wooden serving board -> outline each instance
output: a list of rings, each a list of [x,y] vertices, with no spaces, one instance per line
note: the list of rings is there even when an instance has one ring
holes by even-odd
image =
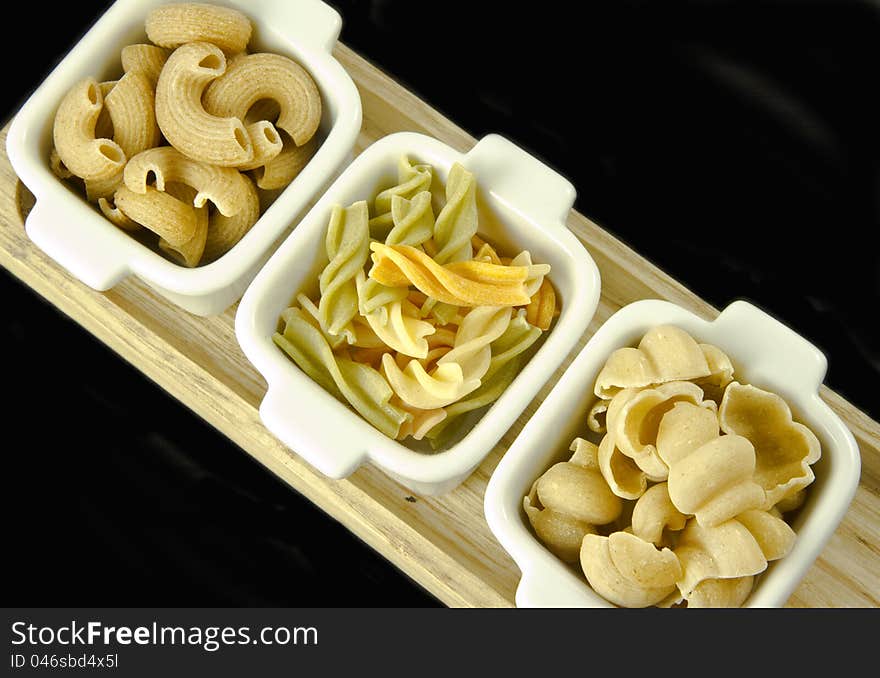
[[[257,411],[267,385],[243,355],[234,336],[234,306],[218,317],[198,318],[172,305],[133,278],[106,293],[96,292],[78,282],[35,247],[27,237],[22,223],[34,199],[16,176],[4,152],[0,158],[0,264],[165,389],[286,482],[340,522],[447,605],[485,607],[512,606],[519,577],[518,568],[491,534],[483,515],[483,496],[487,481],[500,458],[535,408],[534,403],[464,485],[442,497],[416,497],[373,466],[363,467],[346,481],[327,480],[276,440],[262,425]],[[788,603],[791,607],[880,607],[880,425],[825,387],[821,395],[849,426],[859,442],[862,458],[861,484],[841,525]],[[718,311],[579,213],[572,211],[567,225],[583,241],[601,271],[603,289],[596,316],[576,349],[580,348],[603,321],[623,305],[642,298],[666,299],[711,319]],[[465,152],[476,140],[345,46],[339,45],[334,54],[356,82],[363,102],[364,120],[356,152],[388,133],[406,130],[427,133]],[[541,402],[577,349],[535,400]],[[0,134],[4,150],[8,125]]]

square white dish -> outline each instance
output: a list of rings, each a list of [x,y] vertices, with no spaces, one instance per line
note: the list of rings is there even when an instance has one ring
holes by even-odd
[[[636,345],[650,327],[671,323],[691,334],[697,341],[714,344],[729,356],[735,368],[734,379],[780,394],[790,406],[795,419],[811,428],[822,444],[822,458],[812,466],[816,477],[792,525],[797,537],[791,551],[756,578],[755,587],[743,607],[783,607],[841,521],[855,493],[859,481],[861,464],[858,446],[851,432],[818,394],[827,370],[827,359],[815,346],[769,315],[743,300],[728,305],[714,321],[707,321],[671,303],[658,300],[643,300],[627,305],[610,317],[587,343],[514,442],[490,479],[484,499],[485,516],[492,532],[518,565],[522,576],[515,596],[518,607],[615,607],[593,591],[578,568],[567,566],[537,540],[521,505],[534,480],[555,462],[569,459],[571,439],[588,433],[585,417],[595,399],[593,388],[597,375],[611,353],[617,348]]]
[[[576,194],[570,182],[507,140],[497,135],[486,136],[465,155],[426,135],[404,132],[386,136],[369,147],[347,168],[261,270],[243,295],[236,317],[236,335],[246,355],[268,382],[268,391],[260,406],[261,417],[267,428],[287,446],[327,476],[341,479],[369,460],[416,493],[441,494],[459,485],[494,447],[582,337],[597,307],[600,287],[599,271],[585,248],[564,225]],[[291,304],[297,291],[313,286],[326,260],[324,241],[332,205],[372,199],[379,188],[394,184],[399,159],[404,155],[432,166],[443,183],[453,163],[459,162],[476,175],[481,212],[480,233],[503,251],[530,250],[534,261],[552,265],[550,276],[561,302],[561,313],[541,345],[509,387],[459,442],[434,454],[417,451],[385,436],[311,380],[272,341],[281,312]]]
[[[147,41],[144,24],[148,11],[166,0],[117,0],[100,18],[32,94],[12,121],[7,140],[7,153],[18,176],[37,199],[24,224],[29,238],[44,252],[82,282],[98,291],[109,290],[129,275],[136,276],[177,305],[197,315],[217,315],[236,302],[280,239],[338,174],[351,155],[363,119],[360,98],[352,79],[331,54],[343,24],[337,11],[319,0],[236,0],[214,3],[237,8],[250,18],[255,29],[251,43],[254,50],[275,52],[295,59],[312,75],[322,95],[321,147],[295,180],[287,187],[234,248],[214,262],[192,269],[175,264],[115,227],[102,214],[52,173],[49,163],[55,112],[65,93],[83,78],[109,79],[121,73],[120,51],[125,45]]]

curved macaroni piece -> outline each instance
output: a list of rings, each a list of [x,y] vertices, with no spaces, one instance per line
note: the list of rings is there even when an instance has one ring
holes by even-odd
[[[53,141],[60,160],[71,173],[83,179],[101,181],[117,174],[126,163],[126,155],[117,143],[107,138],[96,138],[95,130],[99,115],[104,107],[104,98],[97,81],[92,78],[87,78],[73,86],[63,98],[56,113],[53,129]]]
[[[167,48],[176,48],[185,43],[200,42],[213,43],[230,55],[245,50],[251,37],[252,27],[250,20],[245,14],[234,9],[203,3],[179,3],[162,5],[153,9],[148,13],[145,24],[147,36],[152,43]]]
[[[576,453],[566,462],[560,462],[553,465],[537,479],[535,489],[536,495],[542,506],[567,515],[592,525],[604,525],[610,523],[619,517],[623,508],[620,498],[611,492],[597,468],[596,461],[597,450],[595,445],[587,441],[579,440],[572,444],[571,449]]]
[[[430,191],[422,191],[414,196],[411,200],[396,194],[392,196],[391,211],[393,226],[385,240],[385,245],[406,245],[417,247],[433,236],[434,218],[431,202],[432,198]]]
[[[652,544],[626,532],[615,532],[608,536],[586,535],[583,540],[580,555],[580,563],[590,585],[598,594],[618,606],[630,608],[643,608],[657,604],[674,592],[676,583],[681,575],[681,566],[675,554],[667,548],[659,550]]]
[[[278,155],[271,159],[262,166],[253,170],[253,175],[258,187],[264,190],[275,190],[282,189],[289,185],[299,174],[315,154],[320,145],[320,141],[317,134],[303,146],[298,146],[288,137],[282,134],[282,149]]]
[[[688,608],[739,608],[746,601],[752,590],[754,582],[754,576],[748,576],[726,579],[705,579],[696,586],[686,599]]]
[[[99,180],[93,179],[83,179],[86,192],[86,197],[89,202],[95,202],[103,198],[108,199],[113,197],[118,187],[122,184],[123,178],[123,170],[121,169],[115,174]]]
[[[128,159],[143,151],[156,146],[161,142],[161,132],[156,121],[154,85],[144,73],[134,71],[125,74],[104,98],[104,105],[109,114],[113,127],[113,139],[120,147]]]
[[[320,93],[312,77],[299,63],[283,55],[270,53],[256,53],[242,56],[230,61],[224,73],[213,81],[204,92],[203,101],[206,112],[221,118],[233,117],[243,120],[253,105],[262,99],[271,99],[278,103],[280,110],[275,126],[286,131],[297,146],[302,146],[314,136],[321,122],[322,102]]]
[[[406,404],[417,409],[430,410],[447,406],[477,389],[480,384],[480,379],[465,380],[461,366],[456,363],[449,363],[438,366],[429,374],[418,360],[410,360],[405,369],[400,368],[389,352],[382,356],[382,370],[393,391]]]
[[[67,179],[75,176],[64,164],[54,146],[53,147],[50,153],[50,168],[57,177],[61,179]]]
[[[684,574],[676,584],[685,598],[689,597],[699,583],[708,579],[725,579],[751,576],[763,572],[767,566],[767,561],[758,543],[750,531],[736,520],[730,520],[713,527],[703,527],[695,520],[689,520],[681,534],[677,545],[674,551],[678,557]]]
[[[149,81],[154,89],[162,69],[170,53],[169,50],[150,44],[132,44],[124,47],[121,51],[121,60],[123,71],[127,73],[142,73]]]
[[[639,467],[646,472],[651,480],[664,480],[668,474],[667,465],[659,455],[656,446],[658,430],[663,416],[678,402],[688,402],[698,405],[703,404],[703,391],[692,382],[674,381],[659,385],[655,388],[641,390],[627,389],[619,392],[610,402],[606,420],[609,432],[613,432],[616,445],[623,454],[633,459]]]
[[[608,359],[597,377],[594,392],[599,398],[610,399],[623,388],[642,388],[671,381],[685,381],[709,376],[710,369],[702,349],[688,333],[672,325],[661,325],[651,329],[643,336],[637,348],[627,347],[615,350]]]
[[[142,194],[133,192],[123,184],[119,186],[114,197],[114,204],[124,215],[155,233],[173,247],[179,247],[191,240],[199,228],[199,215],[193,205],[184,203],[166,192],[150,187]]]
[[[247,133],[253,144],[253,159],[235,168],[241,171],[248,171],[263,166],[279,155],[283,148],[283,141],[272,123],[267,121],[257,121],[246,126]]]
[[[536,492],[537,480],[533,485],[528,495],[523,498],[523,508],[538,539],[555,555],[565,562],[572,564],[578,562],[581,544],[585,535],[596,533],[596,528],[592,524],[563,513],[542,506]]]
[[[358,311],[358,293],[355,280],[357,273],[362,270],[367,260],[369,238],[367,202],[359,201],[346,208],[337,205],[333,207],[325,241],[326,252],[329,260],[319,277],[321,295],[318,306],[321,324],[331,336],[344,334],[350,344],[355,338],[351,324]]]
[[[526,308],[527,318],[530,323],[540,329],[545,331],[549,329],[556,312],[556,296],[554,288],[548,279],[543,278],[542,284],[537,292],[532,295],[530,302]]]
[[[689,517],[680,512],[671,501],[666,483],[658,483],[649,488],[637,501],[633,510],[632,519],[632,531],[635,536],[659,546],[663,538],[664,530],[677,531],[683,530]]]
[[[310,324],[301,310],[293,308],[287,314],[284,332],[272,334],[274,342],[291,357],[301,369],[326,390],[344,402],[348,402],[362,417],[384,434],[393,439],[397,437],[401,426],[411,416],[390,402],[393,392],[386,381],[378,371],[366,365],[334,356],[330,347],[319,330]]]
[[[178,263],[191,268],[198,265],[204,252],[209,225],[208,210],[205,206],[201,208],[195,208],[196,217],[196,228],[192,237],[182,244],[175,246],[160,238],[158,245],[167,254]],[[191,205],[196,191],[192,187],[182,184],[171,183],[167,185],[166,189],[168,193],[183,203]]]
[[[657,436],[657,447],[660,457],[669,464],[668,491],[673,504],[683,513],[693,514],[701,526],[712,527],[732,518],[744,511],[764,506],[766,492],[753,479],[755,471],[755,451],[750,442],[742,436],[732,435],[719,436],[717,417],[711,411],[688,402],[678,402],[661,420]]]
[[[211,215],[202,260],[209,263],[218,259],[235,246],[253,226],[260,217],[260,203],[257,191],[252,182],[247,176],[241,175],[241,182],[245,187],[243,205],[235,215],[226,216],[218,210]]]
[[[466,261],[472,258],[471,240],[477,230],[476,182],[473,174],[456,161],[450,169],[445,189],[446,201],[438,216],[434,225],[433,236],[434,243],[438,250],[433,258],[439,265],[457,261]]]
[[[115,225],[123,230],[130,231],[135,231],[140,230],[142,226],[125,215],[115,204],[110,198],[103,197],[98,199],[98,205],[103,215]]]
[[[624,499],[637,499],[643,495],[647,488],[647,474],[635,464],[631,458],[625,455],[617,448],[613,434],[607,433],[601,440],[598,450],[598,457],[600,470],[607,483],[614,494]]]
[[[184,183],[196,189],[196,195],[193,201],[194,207],[203,207],[209,199],[223,216],[234,216],[249,205],[251,187],[247,178],[235,169],[216,166],[190,158],[174,148],[167,146],[162,146],[143,151],[129,160],[124,169],[124,182],[129,189],[137,193],[145,193],[148,187],[148,179],[151,175],[155,177],[155,185],[158,190],[163,190],[167,182]]]
[[[224,54],[216,45],[205,42],[190,42],[179,47],[170,55],[160,75],[156,89],[156,116],[159,127],[169,143],[181,152],[195,160],[223,167],[243,166],[254,158],[253,144],[242,120],[236,117],[217,117],[207,112],[202,103],[203,92],[209,83],[223,74],[227,66]]]
[[[370,277],[387,286],[406,286],[411,284],[428,296],[453,305],[471,307],[488,305],[501,306],[526,305],[530,300],[525,294],[523,282],[529,275],[530,269],[526,267],[499,266],[475,261],[453,263],[442,267],[425,253],[415,248],[407,246],[387,246],[373,241],[369,246],[373,253],[374,265],[369,272]]]
[[[721,427],[725,433],[739,435],[748,439],[754,447],[756,456],[755,480],[766,492],[766,502],[763,508],[769,508],[812,483],[815,476],[810,466],[821,458],[821,445],[814,433],[804,425],[793,421],[791,410],[785,401],[777,395],[750,385],[743,385],[733,381],[726,389],[719,412]]]
[[[508,328],[511,318],[511,311],[509,307],[482,306],[473,308],[464,318],[455,337],[453,348],[438,361],[438,367],[453,362],[460,366],[465,380],[481,380],[489,369],[492,356],[491,343],[500,338]]]

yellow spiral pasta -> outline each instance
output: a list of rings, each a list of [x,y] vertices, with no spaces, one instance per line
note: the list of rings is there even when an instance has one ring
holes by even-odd
[[[402,425],[410,415],[390,402],[393,392],[386,381],[378,371],[364,364],[336,357],[319,330],[312,326],[299,309],[290,309],[286,316],[286,325],[283,332],[273,334],[274,342],[291,357],[301,369],[326,390],[342,401],[348,403],[362,416],[376,428],[389,437],[396,438]]]
[[[367,202],[359,201],[344,209],[339,206],[333,207],[325,241],[326,252],[329,260],[319,277],[321,296],[318,307],[321,323],[331,335],[344,334],[350,343],[355,339],[351,324],[358,311],[358,295],[355,278],[365,265],[368,256],[369,230],[368,224],[369,218]]]
[[[466,261],[472,258],[471,240],[477,230],[476,182],[473,174],[458,163],[454,163],[450,170],[446,186],[446,203],[437,217],[433,235],[434,243],[438,250],[433,258],[439,264],[457,261]]]
[[[370,271],[370,277],[390,287],[411,284],[428,296],[453,305],[471,307],[485,305],[525,305],[531,301],[525,292],[524,282],[530,273],[529,267],[500,266],[476,261],[455,262],[442,267],[421,250],[407,246],[389,246],[374,242],[369,246],[373,253],[374,266]]]

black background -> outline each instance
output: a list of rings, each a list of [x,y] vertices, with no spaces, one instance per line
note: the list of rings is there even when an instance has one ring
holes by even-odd
[[[819,345],[829,358],[827,383],[873,417],[880,417],[875,392],[880,365],[876,313],[880,299],[880,159],[876,71],[880,60],[880,9],[869,1],[573,3],[417,3],[400,0],[349,0],[330,3],[344,16],[343,40],[477,137],[493,131],[508,136],[568,177],[578,190],[577,208],[719,308],[736,298],[750,299]],[[3,271],[3,354],[6,358],[5,533],[12,585],[4,597],[9,605],[151,605],[423,606],[438,602],[76,326]],[[22,5],[18,23],[42,27],[19,37],[20,57],[10,58],[16,85],[4,87],[3,118],[7,118],[109,4],[92,0],[55,6],[47,29],[45,4]]]

